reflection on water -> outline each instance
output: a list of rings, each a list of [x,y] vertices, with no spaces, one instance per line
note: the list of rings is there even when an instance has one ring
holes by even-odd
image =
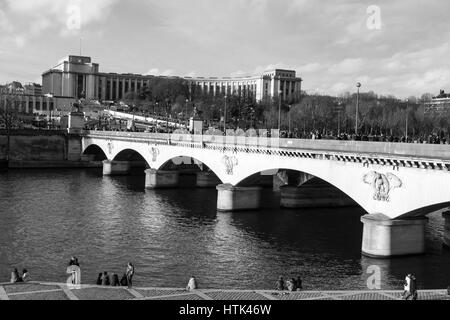
[[[450,252],[442,249],[443,218],[438,214],[431,215],[427,230],[428,252],[425,256],[379,260],[361,257],[362,225],[359,218],[364,212],[357,208],[340,209],[288,210],[277,208],[278,199],[269,190],[265,191],[265,209],[256,212],[216,213],[216,191],[212,189],[144,190],[144,176],[116,177],[102,177],[99,171],[52,170],[46,171],[28,171],[0,172],[0,282],[8,281],[12,267],[27,268],[35,279],[62,282],[66,279],[65,266],[71,256],[78,256],[82,267],[82,282],[94,282],[99,272],[124,273],[128,262],[132,261],[136,267],[136,285],[174,287],[184,287],[190,275],[196,275],[202,287],[236,289],[272,289],[278,276],[292,277],[301,274],[306,289],[365,289],[368,275],[365,270],[374,264],[381,268],[383,289],[399,289],[401,281],[408,272],[416,273],[421,288],[444,288],[450,284]]]

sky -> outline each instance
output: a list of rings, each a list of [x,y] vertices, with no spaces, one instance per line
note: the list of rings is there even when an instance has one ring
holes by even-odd
[[[0,83],[15,81],[41,83],[41,74],[56,65],[60,59],[70,54],[79,55],[92,56],[93,62],[100,63],[100,72],[133,73],[163,75],[216,77],[254,75],[275,67],[295,70],[303,80],[303,89],[310,93],[338,95],[347,92],[356,92],[356,82],[362,83],[362,91],[405,98],[426,93],[438,94],[440,89],[450,89],[450,1],[442,0],[227,0],[0,0]]]

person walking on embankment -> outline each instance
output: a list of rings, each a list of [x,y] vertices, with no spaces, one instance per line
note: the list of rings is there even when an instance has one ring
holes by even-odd
[[[127,283],[128,287],[131,288],[132,286],[132,279],[135,272],[135,269],[132,263],[130,262],[127,267],[126,271]]]
[[[411,274],[408,274],[405,279],[404,291],[403,296],[402,296],[404,300],[417,300],[418,296],[417,291],[417,285],[415,276]]]

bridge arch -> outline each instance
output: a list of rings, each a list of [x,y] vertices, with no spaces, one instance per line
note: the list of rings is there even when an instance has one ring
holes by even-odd
[[[151,168],[158,170],[171,170],[176,169],[183,165],[192,166],[192,167],[197,166],[199,169],[199,171],[210,172],[216,176],[218,180],[218,184],[224,183],[224,179],[219,176],[217,168],[215,168],[214,163],[209,161],[206,159],[199,159],[193,155],[182,154],[175,156],[165,157],[159,160],[157,165]]]
[[[335,191],[340,192],[350,199],[367,212],[369,213],[368,209],[365,207],[360,198],[356,197],[352,194],[352,189],[346,187],[346,185],[341,183],[341,181],[333,179],[319,170],[310,170],[307,166],[297,165],[286,165],[278,167],[274,166],[268,166],[264,167],[264,171],[257,168],[248,171],[245,175],[240,177],[236,184],[238,186],[240,185],[250,177],[265,172],[273,171],[274,172],[278,170],[278,172],[283,171],[288,171],[295,172],[300,175],[306,175],[300,178],[304,181],[302,181],[302,185],[306,185],[309,182],[322,182],[337,190]],[[302,189],[302,186],[298,187]]]
[[[106,154],[102,148],[96,144],[91,144],[83,151],[82,155],[88,156],[90,157],[92,161],[102,161],[107,159],[107,155]]]
[[[150,168],[150,166],[144,156],[139,152],[133,149],[124,149],[115,155],[115,157],[111,160],[114,161],[124,161],[133,162],[142,166],[144,166]]]
[[[216,157],[212,157],[207,154],[200,151],[203,149],[191,149],[179,150],[173,149],[164,151],[159,153],[159,149],[156,149],[156,155],[155,152],[152,160],[156,160],[151,163],[151,168],[158,170],[163,170],[167,164],[174,160],[177,162],[182,158],[187,159],[191,159],[192,163],[200,163],[205,166],[203,170],[207,169],[208,170],[215,174],[215,175],[221,183],[228,183],[227,176],[223,170],[221,163],[217,159]]]

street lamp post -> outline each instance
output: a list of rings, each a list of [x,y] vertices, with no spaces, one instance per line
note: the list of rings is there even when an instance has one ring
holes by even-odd
[[[224,132],[226,135],[226,131],[227,115],[227,96],[226,94],[224,98],[225,98],[224,114]]]
[[[279,110],[278,125],[278,130],[281,131],[281,105],[282,93],[283,93],[280,89],[279,92]]]
[[[158,116],[156,114],[155,108],[154,110],[155,126],[155,133],[158,133]],[[159,110],[159,102],[157,102],[155,103],[156,107],[156,110]]]
[[[357,83],[357,97],[356,112],[355,129],[355,134],[357,137],[358,133],[358,124],[359,106],[359,99],[360,89],[362,85],[360,84],[362,83]]]
[[[185,112],[186,119],[187,121],[189,120],[188,117],[189,119],[188,114],[188,107],[189,99],[186,99]]]
[[[405,142],[408,143],[408,120],[409,116],[408,112],[409,104],[409,99],[407,99],[406,102],[407,102],[406,115],[406,127]]]
[[[288,121],[289,123],[289,135],[291,132],[291,111],[292,105],[289,105]]]
[[[338,137],[340,137],[340,135],[341,127],[340,129],[341,124],[340,115],[342,106],[342,102],[340,100],[338,103]]]
[[[170,100],[166,99],[166,130],[168,134],[169,132],[169,101]]]

